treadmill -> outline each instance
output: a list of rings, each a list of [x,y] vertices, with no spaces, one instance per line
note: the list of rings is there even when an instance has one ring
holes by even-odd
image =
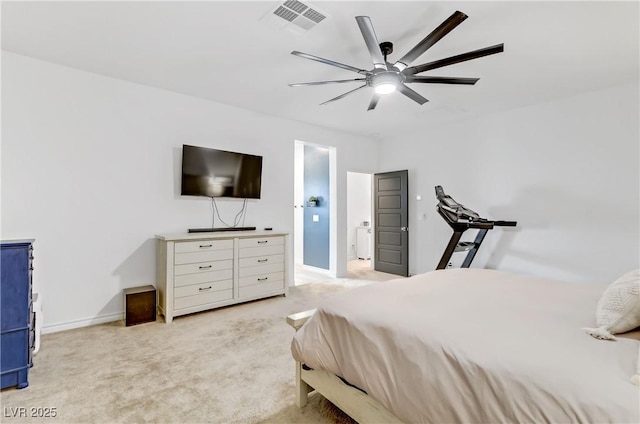
[[[436,197],[439,202],[437,206],[437,211],[441,216],[453,230],[453,234],[448,244],[436,269],[445,269],[450,261],[452,255],[457,252],[467,252],[466,256],[460,268],[469,268],[488,231],[493,229],[496,226],[506,226],[513,227],[517,225],[517,221],[494,221],[482,218],[474,211],[457,202],[450,196],[445,193],[442,187],[438,185],[435,187]],[[469,229],[479,229],[474,241],[460,241],[462,234]]]

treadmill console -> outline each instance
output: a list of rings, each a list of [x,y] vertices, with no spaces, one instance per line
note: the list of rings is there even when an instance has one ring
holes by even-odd
[[[439,201],[438,207],[441,211],[445,212],[452,221],[473,221],[482,220],[476,212],[455,201],[455,200],[445,193],[441,186],[435,186],[436,196]]]

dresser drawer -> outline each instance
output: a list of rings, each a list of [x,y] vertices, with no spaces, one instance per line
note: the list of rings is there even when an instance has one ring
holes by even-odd
[[[175,298],[204,294],[222,290],[231,289],[233,288],[233,279],[220,281],[212,282],[208,282],[200,284],[188,285],[189,286],[175,287],[174,292]]]
[[[275,272],[271,273],[267,273],[259,275],[249,276],[239,278],[239,286],[242,287],[259,284],[270,284],[275,282],[279,282],[282,284],[284,280],[284,272]]]
[[[239,268],[239,276],[240,278],[248,276],[252,276],[271,273],[276,272],[284,272],[284,263],[274,263],[276,264],[271,264],[249,267],[243,268]]]
[[[8,371],[15,369],[27,368],[29,364],[28,362],[30,335],[30,329],[26,327],[18,330],[14,330],[2,331],[0,334],[0,345],[2,360],[2,374]]]
[[[256,266],[270,264],[284,263],[284,254],[278,255],[267,255],[251,257],[243,258],[239,259],[239,264],[240,268]]]
[[[200,272],[192,274],[187,274],[176,276],[174,280],[174,286],[177,287],[189,285],[193,284],[197,284],[225,280],[229,280],[233,279],[233,269],[225,269],[223,270],[212,271],[206,272]]]
[[[233,239],[227,240],[207,240],[184,242],[175,242],[175,253],[180,253],[199,252],[203,251],[216,250],[233,249]]]
[[[284,245],[284,237],[264,237],[260,238],[243,238],[239,239],[239,248],[261,247],[265,246]]]
[[[196,263],[192,264],[178,265],[174,267],[174,276],[189,274],[198,273],[204,273],[212,271],[228,269],[233,269],[233,260],[229,259],[230,260]]]
[[[233,249],[226,249],[224,250],[214,250],[198,252],[176,253],[175,256],[174,263],[178,265],[195,263],[222,260],[233,259]]]
[[[239,258],[243,258],[268,255],[284,254],[284,245],[267,245],[269,246],[252,247],[248,247],[239,249]]]
[[[233,289],[226,289],[228,290],[210,291],[195,295],[177,298],[174,299],[174,309],[176,310],[208,304],[230,300],[233,298]]]
[[[284,281],[276,281],[262,284],[246,286],[239,288],[239,298],[251,298],[263,296],[263,295],[276,294],[280,293],[284,291]]]

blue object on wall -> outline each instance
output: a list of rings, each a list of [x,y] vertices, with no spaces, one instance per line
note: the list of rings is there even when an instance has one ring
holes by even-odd
[[[329,192],[330,188],[329,163],[329,150],[312,146],[304,145],[304,194],[305,198],[304,217],[304,247],[303,264],[329,270],[330,216]],[[315,206],[310,206],[308,200],[312,196],[319,198]],[[317,220],[314,222],[314,214]]]

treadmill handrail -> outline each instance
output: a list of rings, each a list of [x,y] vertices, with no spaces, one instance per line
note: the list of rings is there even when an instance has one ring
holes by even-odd
[[[492,229],[495,222],[484,219],[470,220],[455,215],[455,220],[450,211],[449,213],[446,209],[438,207],[438,211],[448,224],[453,228],[458,227],[463,228]]]
[[[497,220],[499,221],[494,221],[494,225],[499,226],[509,226],[513,227],[517,226],[517,221],[511,221]]]

